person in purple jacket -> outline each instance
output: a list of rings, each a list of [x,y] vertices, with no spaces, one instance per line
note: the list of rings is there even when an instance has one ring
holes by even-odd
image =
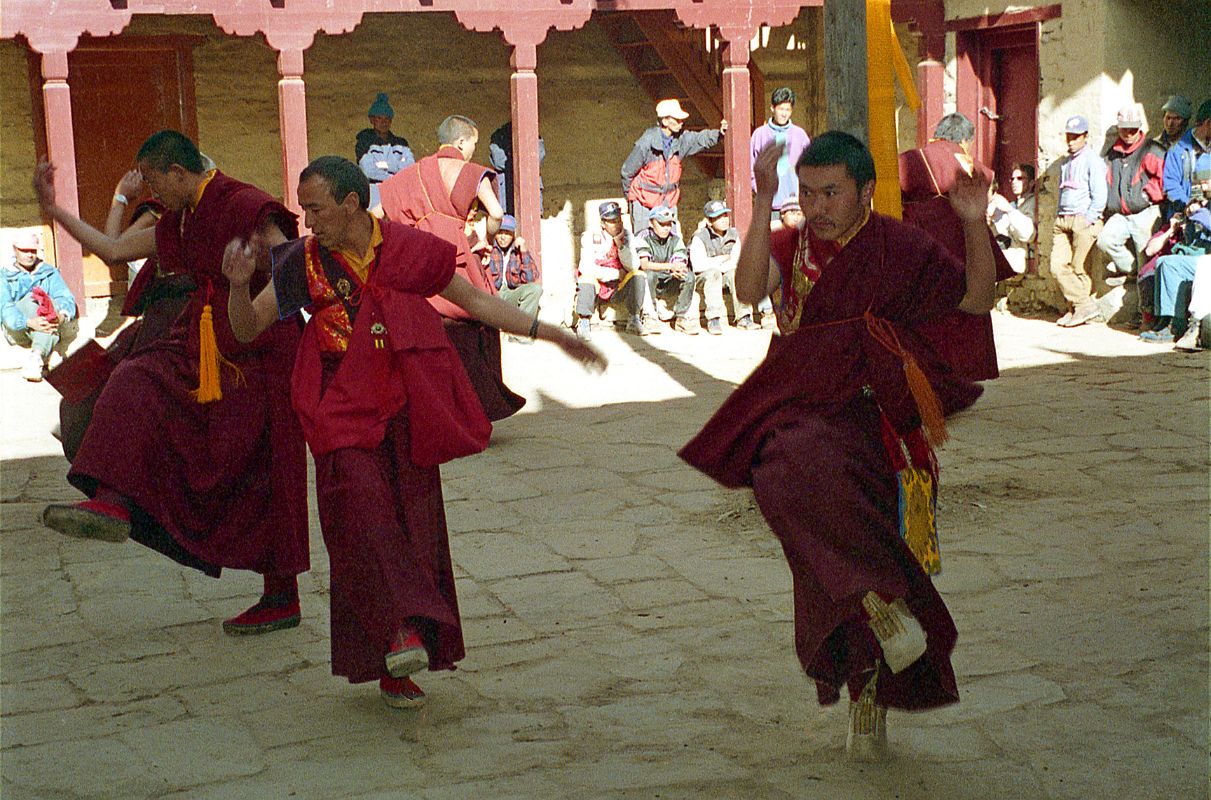
[[[776,143],[785,146],[778,164],[779,183],[770,212],[771,231],[781,229],[780,212],[781,207],[786,201],[798,198],[798,181],[794,168],[799,156],[811,141],[804,129],[792,123],[791,118],[796,99],[795,92],[788,87],[780,87],[771,94],[770,118],[753,132],[750,145],[751,165],[755,165],[758,154],[767,144]],[[756,183],[753,177],[752,190],[756,192]]]

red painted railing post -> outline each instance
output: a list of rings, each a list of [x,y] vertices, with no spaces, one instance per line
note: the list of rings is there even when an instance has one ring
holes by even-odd
[[[527,42],[514,45],[511,61],[513,72],[510,79],[510,95],[512,119],[513,151],[511,167],[518,227],[536,264],[541,268],[541,225],[540,166],[538,150],[539,132],[538,83],[536,73],[536,44]]]
[[[305,84],[303,78],[304,62],[302,49],[286,49],[280,51],[278,57],[278,68],[280,76],[278,87],[282,174],[284,204],[295,213],[302,213],[297,200],[298,176],[308,163],[308,147]]]
[[[55,167],[54,183],[57,204],[75,216],[79,214],[76,162],[70,92],[68,81],[68,59],[66,51],[42,53],[43,97],[48,157]],[[77,302],[79,315],[85,312],[85,292],[82,247],[59,223],[53,223],[56,264]]]
[[[729,127],[724,138],[724,169],[726,181],[727,202],[732,211],[733,224],[741,231],[746,230],[752,217],[751,168],[749,143],[753,124],[750,74],[748,66],[749,56],[748,39],[737,36],[727,39],[723,49],[724,68],[722,77],[724,114]]]

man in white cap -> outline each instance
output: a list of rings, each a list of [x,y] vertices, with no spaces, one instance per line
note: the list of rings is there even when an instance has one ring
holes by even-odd
[[[1108,169],[1108,195],[1106,209],[1107,220],[1097,239],[1097,245],[1111,260],[1106,269],[1119,274],[1107,279],[1108,284],[1119,284],[1134,271],[1160,215],[1163,192],[1164,147],[1146,136],[1142,111],[1137,104],[1129,104],[1119,111],[1117,117],[1118,138],[1107,155]],[[1127,247],[1128,241],[1134,241],[1134,253]]]
[[[648,227],[648,217],[651,209],[663,205],[676,212],[680,196],[680,182],[684,160],[697,153],[715,146],[727,130],[726,120],[722,120],[718,129],[695,131],[683,131],[684,122],[689,116],[677,99],[665,99],[656,104],[657,125],[646,130],[639,138],[621,168],[622,189],[631,206],[633,232],[637,234]]]
[[[40,237],[35,231],[21,233],[13,243],[14,256],[11,264],[5,266],[0,284],[0,314],[5,338],[10,344],[30,349],[29,359],[21,374],[25,379],[34,382],[41,381],[48,361],[63,337],[70,338],[75,328],[77,309],[75,300],[57,268],[39,257]]]
[[[1065,133],[1068,155],[1060,161],[1059,198],[1053,232],[1050,269],[1070,307],[1069,311],[1056,322],[1060,327],[1074,327],[1099,319],[1100,313],[1092,294],[1092,281],[1085,263],[1101,229],[1107,194],[1106,165],[1093,149],[1088,146],[1089,123],[1083,116],[1075,115],[1066,120]]]

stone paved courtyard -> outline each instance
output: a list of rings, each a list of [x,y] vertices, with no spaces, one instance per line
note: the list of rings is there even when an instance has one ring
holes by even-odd
[[[0,792],[5,799],[162,797],[216,800],[295,798],[544,800],[548,798],[901,798],[1195,798],[1208,790],[1208,356],[1175,353],[1097,324],[1064,332],[1045,321],[994,315],[1004,374],[973,409],[952,420],[940,501],[944,572],[936,581],[961,631],[954,658],[963,701],[941,712],[890,715],[891,762],[854,766],[843,761],[845,707],[820,708],[793,655],[789,575],[779,549],[744,493],[723,491],[681,463],[674,454],[763,353],[767,334],[730,331],[724,336],[595,337],[613,361],[605,376],[585,375],[550,346],[505,345],[508,382],[531,399],[525,413],[498,425],[491,449],[443,470],[468,655],[456,672],[419,676],[430,701],[420,712],[384,708],[375,684],[351,685],[329,674],[327,557],[312,512],[312,572],[302,577],[303,626],[258,638],[226,638],[218,622],[253,602],[261,586],[252,574],[230,572],[218,581],[182,569],[140,547],[68,540],[38,526],[43,504],[77,497],[64,480],[65,459],[48,433],[58,397],[47,384],[26,384],[15,371],[0,372],[3,412],[0,557]]]

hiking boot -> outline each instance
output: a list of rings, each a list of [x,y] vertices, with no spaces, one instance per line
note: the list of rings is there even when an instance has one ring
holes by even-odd
[[[43,379],[43,375],[45,367],[45,362],[41,354],[36,350],[30,351],[30,353],[25,365],[21,371],[21,375],[26,381],[35,382],[41,382]]]
[[[700,327],[697,321],[692,321],[687,318],[681,317],[677,317],[673,327],[675,331],[690,335],[698,335]]]
[[[913,664],[926,652],[926,635],[917,619],[912,615],[903,599],[897,599],[889,604],[873,592],[868,592],[861,602],[868,615],[868,622],[882,649],[884,659],[893,674],[897,674]]]
[[[1099,321],[1101,314],[1095,302],[1089,302],[1074,309],[1067,321],[1063,321],[1056,323],[1064,327],[1076,327],[1090,322]]]
[[[257,635],[299,626],[301,619],[301,612],[297,595],[262,595],[259,601],[241,614],[223,621],[222,626],[224,633],[232,636]]]
[[[429,657],[420,635],[412,627],[405,626],[397,633],[396,638],[385,657],[385,662],[388,673],[392,677],[401,679],[426,669],[429,664]]]
[[[877,762],[887,759],[887,737],[886,724],[887,708],[875,703],[877,676],[877,670],[865,686],[858,700],[849,702],[849,726],[846,739],[846,755],[848,760],[858,762]]]
[[[590,320],[586,317],[582,317],[577,321],[575,333],[577,337],[583,341],[589,341],[591,337],[590,326]]]
[[[1139,335],[1139,339],[1145,342],[1157,344],[1165,344],[1174,342],[1175,336],[1169,328],[1164,329],[1144,332]]]
[[[745,315],[736,322],[735,327],[744,330],[759,330],[760,326],[752,320],[751,315]]]
[[[626,326],[626,332],[641,336],[645,336],[659,333],[659,329],[652,326],[640,316],[636,315],[631,317]]]
[[[121,506],[92,499],[74,504],[52,504],[47,506],[42,513],[42,524],[66,536],[117,543],[122,543],[129,538],[131,528],[129,512]]]
[[[387,706],[400,709],[409,708],[418,708],[424,704],[426,696],[422,689],[408,677],[401,678],[383,677],[380,681],[380,695]]]
[[[708,333],[712,335],[722,335],[723,329],[722,321],[717,318],[708,320],[706,328]]]
[[[1197,319],[1191,318],[1187,328],[1180,338],[1178,338],[1174,345],[1174,349],[1186,352],[1197,352],[1200,348],[1199,343],[1200,333],[1203,323],[1203,319]]]

